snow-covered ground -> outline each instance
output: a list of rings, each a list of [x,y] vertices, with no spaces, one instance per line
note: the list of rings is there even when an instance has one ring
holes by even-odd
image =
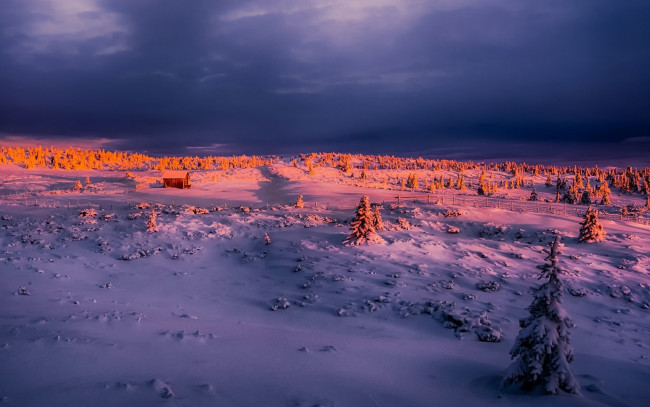
[[[0,166],[0,310],[0,403],[9,406],[139,406],[158,405],[199,406],[645,406],[650,405],[650,225],[602,219],[607,234],[605,243],[578,243],[580,217],[574,212],[539,213],[451,204],[451,200],[395,204],[394,195],[413,193],[389,189],[408,172],[370,174],[364,183],[335,169],[321,168],[314,178],[301,169],[280,163],[258,168],[193,173],[191,190],[160,189],[156,172],[134,172],[135,180],[118,171],[25,170],[12,165]],[[559,262],[566,269],[564,305],[575,323],[570,336],[576,356],[572,369],[582,388],[580,396],[551,396],[498,387],[510,360],[509,352],[532,299],[529,288],[537,284],[546,246],[559,234],[565,246]],[[355,205],[364,193],[374,202],[384,202],[385,245],[343,246]],[[545,189],[542,176],[534,180],[542,199],[554,199],[554,188]],[[641,197],[613,195],[614,204],[642,203]],[[146,226],[151,210],[157,211],[158,232],[148,232]],[[70,193],[73,182],[89,177],[93,186]],[[513,189],[505,199],[519,202],[531,191]],[[445,191],[448,196],[476,197],[475,188],[462,192]],[[305,208],[299,209],[289,205],[304,194]],[[500,337],[498,342],[480,341],[487,336]]]

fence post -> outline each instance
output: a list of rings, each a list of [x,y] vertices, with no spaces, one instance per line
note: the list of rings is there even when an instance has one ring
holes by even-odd
[[[430,194],[427,194],[427,202],[429,205],[430,201]]]
[[[400,201],[400,196],[398,193],[397,198],[397,202],[399,205]]]

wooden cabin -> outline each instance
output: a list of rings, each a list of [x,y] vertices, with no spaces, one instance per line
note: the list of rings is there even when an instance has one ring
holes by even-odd
[[[174,188],[184,189],[192,187],[189,181],[189,172],[182,170],[166,170],[162,172],[163,183],[163,187],[168,188]]]

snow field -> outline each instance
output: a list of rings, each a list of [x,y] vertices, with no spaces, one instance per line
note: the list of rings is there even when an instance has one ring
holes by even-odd
[[[335,406],[388,405],[398,406],[465,405],[643,406],[650,402],[648,347],[650,337],[649,226],[601,219],[607,233],[605,242],[578,243],[578,217],[411,203],[381,210],[386,230],[379,232],[387,244],[343,247],[354,209],[338,209],[334,203],[356,202],[366,192],[374,203],[386,200],[396,192],[276,176],[261,172],[264,178],[193,185],[191,192],[148,188],[124,195],[93,196],[95,214],[74,207],[0,206],[0,397],[8,406],[126,405],[212,405]],[[537,284],[545,249],[558,233],[565,247],[559,261],[571,274],[562,277],[566,290],[563,304],[576,325],[570,332],[576,359],[570,366],[582,389],[582,396],[563,395],[551,397],[498,387],[510,361],[509,352],[531,300],[530,287]],[[286,202],[246,212],[238,208],[237,201],[270,202]],[[146,225],[153,207],[159,232],[148,232]],[[305,196],[305,209],[288,206],[301,193]],[[329,209],[309,205],[315,201],[330,200]],[[153,206],[139,208],[126,202],[151,202]]]

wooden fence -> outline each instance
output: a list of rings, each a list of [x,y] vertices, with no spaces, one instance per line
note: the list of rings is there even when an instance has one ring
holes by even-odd
[[[491,208],[523,213],[547,213],[555,215],[573,216],[582,217],[586,211],[587,206],[539,201],[518,201],[501,198],[473,196],[433,194],[419,195],[404,195],[398,194],[394,198],[397,205],[412,203],[416,205],[431,204],[469,208]],[[102,193],[62,194],[53,195],[40,193],[25,193],[6,195],[0,195],[1,203],[11,205],[62,208],[74,208],[78,209],[91,208],[112,210],[114,205],[117,207],[126,205],[130,208],[135,208],[139,202],[122,200],[120,204],[108,202],[96,203],[91,202],[92,198],[104,195],[115,194],[116,189]],[[625,215],[619,212],[614,212],[615,208],[597,205],[600,219],[615,220],[629,222],[646,225],[650,224],[650,211],[645,213],[635,212]],[[233,208],[266,209],[276,206],[292,205],[294,203],[263,203],[255,205],[249,202],[231,200],[230,202],[214,203],[208,206],[212,207]],[[338,202],[333,205],[329,202],[313,202],[305,202],[305,208],[317,210],[355,210],[357,202]],[[169,205],[169,202],[158,202],[147,198],[147,203]],[[134,192],[135,188],[127,188],[116,193],[123,193]],[[193,205],[197,207],[206,207],[206,203]],[[191,205],[188,199],[184,199],[186,204]]]
[[[432,204],[450,205],[463,207],[486,208],[492,208],[524,213],[547,213],[561,215],[574,215],[580,217],[584,216],[588,206],[562,203],[539,201],[519,201],[504,199],[505,198],[459,196],[453,195],[449,196],[429,194],[425,195],[401,195],[397,194],[395,198],[398,204],[410,202],[417,204],[422,204],[426,201],[427,204]],[[600,218],[610,220],[618,220],[642,224],[646,225],[650,224],[649,213],[645,216],[637,212],[625,215],[619,212],[614,212],[613,208],[600,205],[593,205],[598,209]]]

